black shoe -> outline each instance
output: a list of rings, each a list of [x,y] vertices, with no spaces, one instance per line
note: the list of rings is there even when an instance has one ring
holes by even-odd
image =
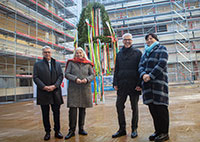
[[[76,135],[75,134],[75,133],[71,131],[69,131],[69,132],[65,137],[65,139],[68,139]]]
[[[88,133],[84,130],[79,130],[79,134],[82,135],[87,135]]]
[[[50,138],[50,134],[51,133],[47,132],[44,137],[44,140],[49,140]]]
[[[163,133],[159,135],[155,138],[155,142],[162,142],[168,140],[169,140],[169,135],[167,133]]]
[[[154,134],[153,132],[153,134],[149,136],[149,141],[154,141],[155,139],[158,135],[159,134],[155,132]]]
[[[131,134],[131,138],[134,138],[138,136],[137,131],[138,130],[134,130]]]
[[[55,137],[59,139],[62,139],[63,137],[63,135],[59,132],[55,132]]]
[[[125,130],[124,131],[120,131],[116,132],[113,136],[112,134],[112,138],[115,138],[126,135],[126,131]]]

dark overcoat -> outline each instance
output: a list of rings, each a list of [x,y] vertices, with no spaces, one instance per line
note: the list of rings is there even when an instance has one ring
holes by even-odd
[[[62,82],[63,78],[63,74],[60,63],[56,62],[55,59],[51,58],[51,70],[50,72],[49,65],[46,59],[44,58],[43,60],[39,61],[34,64],[33,77],[33,79],[35,83],[37,86],[37,103],[38,105],[57,104],[63,104],[63,100],[61,92],[61,88],[60,86]],[[50,86],[48,85],[55,85],[56,87],[56,89],[54,91],[50,92],[48,92],[42,89],[46,86]]]
[[[76,63],[72,61],[69,61],[69,62],[66,69],[65,74],[66,79],[70,80],[69,81],[68,88],[67,103],[67,107],[81,107],[86,108],[91,107],[93,106],[92,97],[91,86],[91,82],[94,78],[94,74],[93,69],[91,64],[80,63]],[[85,84],[77,84],[76,81],[77,78],[82,79],[86,78],[88,82]]]
[[[139,64],[140,60],[142,54],[140,50],[131,46],[132,47],[128,48],[123,47],[118,53],[116,57],[116,61],[114,75],[113,82],[113,86],[118,86],[118,89],[123,91],[134,92],[140,94],[142,93],[139,91],[135,91],[136,86],[140,86],[140,81],[138,69]]]
[[[144,104],[149,104],[151,103],[159,105],[168,105],[168,82],[167,67],[168,55],[166,47],[163,46],[159,44],[160,45],[155,46],[149,54],[149,56],[148,56],[145,54],[143,54],[139,65],[139,69],[140,77],[142,78],[144,74],[149,74],[151,79],[150,80],[150,81],[146,83],[143,80],[142,82],[143,96],[143,100]]]

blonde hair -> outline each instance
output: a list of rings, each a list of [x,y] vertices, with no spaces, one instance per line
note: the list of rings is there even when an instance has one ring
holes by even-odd
[[[82,49],[84,48],[79,47],[77,48],[76,48],[74,52],[73,57],[74,59],[76,56],[76,52],[79,50],[81,50],[85,59],[89,60],[84,50]]]

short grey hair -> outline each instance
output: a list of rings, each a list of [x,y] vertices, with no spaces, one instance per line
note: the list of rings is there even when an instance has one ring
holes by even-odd
[[[53,49],[51,47],[46,45],[47,46],[43,46],[42,49],[43,52],[45,49]]]
[[[128,33],[125,33],[122,37],[124,41],[125,36],[130,36],[132,41],[132,34]]]

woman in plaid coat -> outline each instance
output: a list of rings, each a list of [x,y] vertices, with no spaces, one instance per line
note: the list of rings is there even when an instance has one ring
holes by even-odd
[[[151,114],[153,119],[154,123],[155,132],[150,136],[149,135],[149,140],[151,141],[155,140],[155,142],[161,142],[169,139],[168,132],[169,126],[169,122],[168,101],[168,82],[167,69],[167,65],[168,55],[166,47],[162,46],[158,41],[157,35],[151,33],[145,36],[146,43],[145,50],[145,52],[141,58],[139,66],[139,71],[141,79],[142,77],[143,100],[144,104],[148,105]]]

